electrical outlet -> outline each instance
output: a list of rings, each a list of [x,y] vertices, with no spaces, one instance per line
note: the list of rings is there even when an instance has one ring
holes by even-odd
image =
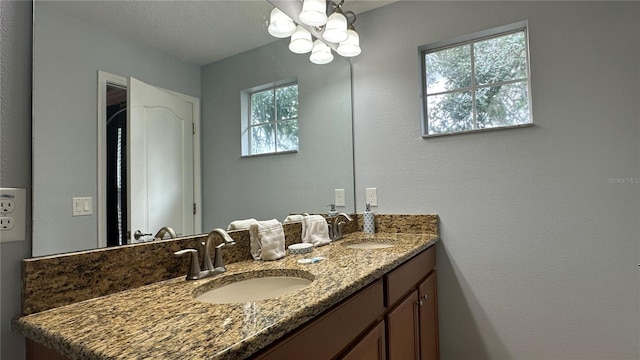
[[[346,206],[345,201],[345,189],[335,189],[335,206],[339,207],[343,207]]]
[[[366,203],[367,203],[372,207],[376,207],[378,206],[377,193],[377,188],[366,188]]]
[[[6,198],[1,198],[0,201],[0,213],[4,214],[11,213],[15,210],[15,203],[13,200]]]
[[[6,231],[11,230],[14,228],[15,224],[15,222],[13,218],[11,217],[0,217],[0,231]]]
[[[26,238],[26,189],[22,188],[0,188],[0,242],[24,241]]]

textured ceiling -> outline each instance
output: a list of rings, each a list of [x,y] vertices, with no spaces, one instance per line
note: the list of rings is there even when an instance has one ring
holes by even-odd
[[[137,1],[97,1],[93,0],[77,1],[64,1],[36,0],[35,22],[38,16],[37,8],[42,3],[55,7],[94,26],[119,33],[130,40],[156,49],[195,64],[204,65],[266,44],[276,40],[267,33],[270,10],[274,7],[265,0],[244,0],[222,1],[218,0],[200,1],[159,1],[155,0]],[[359,13],[387,4],[393,1],[347,1],[343,8]]]

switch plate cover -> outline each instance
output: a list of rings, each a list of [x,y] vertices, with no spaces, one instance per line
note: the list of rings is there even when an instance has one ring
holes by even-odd
[[[339,207],[343,207],[346,206],[345,199],[345,189],[335,189],[335,198],[334,200],[335,206]]]
[[[92,197],[72,197],[72,216],[85,216],[93,214],[92,207]]]
[[[367,203],[372,207],[376,207],[378,206],[377,193],[377,188],[366,188],[366,203]]]

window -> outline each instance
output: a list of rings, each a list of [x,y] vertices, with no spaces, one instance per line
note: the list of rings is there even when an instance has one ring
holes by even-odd
[[[527,125],[532,123],[530,97],[528,50],[526,21],[470,35],[450,42],[426,45],[419,48],[422,66],[423,136],[428,137],[448,134]]]
[[[243,126],[243,137],[247,137],[243,141],[243,155],[247,156],[263,154],[298,151],[298,86],[296,82],[282,85],[273,85],[248,92],[249,98],[249,114],[246,127]]]

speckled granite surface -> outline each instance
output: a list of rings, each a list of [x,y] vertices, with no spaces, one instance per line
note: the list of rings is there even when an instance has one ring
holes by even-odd
[[[146,285],[180,276],[188,271],[189,261],[185,258],[180,258],[173,255],[176,251],[187,248],[199,249],[200,258],[203,252],[200,244],[207,238],[205,234],[194,236],[108,248],[26,259],[22,261],[22,314],[26,315],[45,310]],[[237,245],[224,248],[223,257],[227,264],[252,259],[250,253],[250,238],[247,230],[228,232],[235,241]],[[285,237],[287,245],[301,240],[301,223],[284,224]]]
[[[402,214],[375,214],[375,228],[377,233],[402,233],[425,234],[438,234],[438,215]],[[361,231],[363,227],[363,217],[359,213],[358,220],[358,227]]]
[[[222,277],[257,271],[266,271],[276,274],[282,271],[305,271],[316,279],[306,288],[275,299],[239,304],[215,305],[198,302],[191,296],[198,288],[221,278],[211,278],[188,282],[181,277],[25,316],[13,321],[14,329],[35,341],[55,350],[72,359],[240,359],[249,356],[355,292],[437,241],[437,235],[388,233],[372,235],[352,232],[343,240],[315,249],[310,254],[289,256],[273,262],[241,261],[228,265],[228,271]],[[359,250],[346,247],[348,243],[379,239],[396,245],[390,248],[374,250]],[[301,265],[296,260],[305,257],[322,256],[327,259],[315,264]]]
[[[34,258],[23,260],[22,314],[26,315],[49,309],[130,289],[177,277],[187,272],[188,263],[187,259],[174,257],[173,252],[187,248],[203,249],[200,244],[205,238],[207,234],[171,240],[157,241],[125,246]],[[390,232],[438,234],[438,215],[427,215],[376,214],[376,231],[381,232]],[[236,246],[228,247],[222,253],[227,264],[251,259],[249,235],[247,230],[229,232],[236,242]],[[284,224],[287,247],[291,243],[299,242],[301,238],[301,223]],[[362,230],[362,215],[353,215],[355,221],[346,224],[343,231],[346,234]]]

